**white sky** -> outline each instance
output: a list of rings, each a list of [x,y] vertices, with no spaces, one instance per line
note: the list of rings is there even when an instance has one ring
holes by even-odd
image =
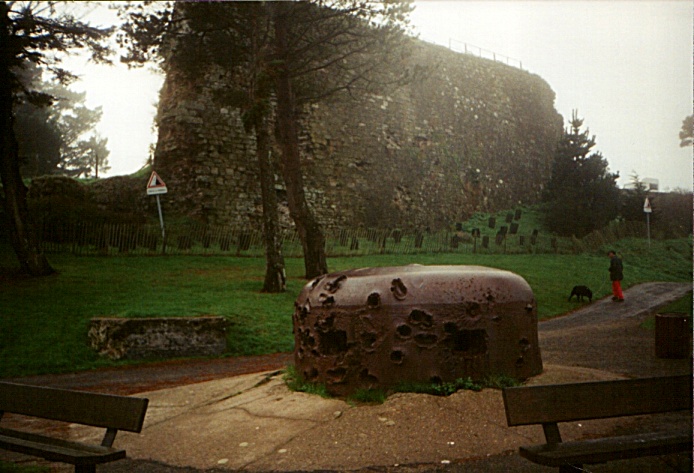
[[[555,107],[566,121],[574,108],[584,120],[584,124],[596,138],[595,151],[601,151],[612,171],[621,173],[620,186],[628,183],[632,174],[660,180],[660,188],[692,188],[692,148],[680,148],[678,135],[683,119],[692,112],[692,73],[693,5],[691,1],[603,0],[505,0],[491,1],[447,0],[416,0],[412,22],[421,39],[462,50],[468,43],[468,50],[486,57],[510,57],[512,66],[522,62],[523,68],[542,77],[556,93]],[[73,70],[83,75],[83,81],[73,86],[74,90],[87,90],[87,106],[103,105],[103,118],[97,130],[109,140],[111,175],[127,174],[137,170],[147,161],[149,145],[156,140],[152,125],[157,97],[163,78],[146,70],[129,70],[124,66],[110,67],[87,65],[77,62]],[[107,25],[115,21],[115,14],[102,8],[92,12],[86,19],[96,25]]]

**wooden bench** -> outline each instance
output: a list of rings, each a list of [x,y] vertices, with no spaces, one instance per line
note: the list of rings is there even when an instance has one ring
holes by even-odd
[[[664,377],[568,384],[504,388],[503,395],[508,426],[518,426],[539,424],[543,426],[546,444],[520,447],[519,451],[521,456],[531,461],[545,466],[558,467],[561,473],[581,471],[583,464],[591,464],[646,456],[667,454],[692,450],[692,434],[691,427],[682,430],[663,431],[567,442],[562,442],[558,423],[585,420],[661,413],[682,410],[692,410],[692,376]]]
[[[50,461],[67,463],[75,465],[75,473],[95,473],[96,465],[125,458],[126,451],[111,447],[119,429],[139,433],[142,428],[148,404],[148,399],[84,392],[0,382],[0,419],[4,413],[19,414],[39,418],[106,428],[106,433],[100,445],[90,445],[12,429],[0,428],[0,448],[43,458]]]

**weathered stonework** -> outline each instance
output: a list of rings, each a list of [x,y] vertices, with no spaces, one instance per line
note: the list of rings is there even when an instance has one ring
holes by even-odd
[[[141,359],[204,356],[217,356],[226,352],[226,335],[227,321],[222,317],[180,317],[132,318],[99,317],[91,320],[88,335],[90,346],[100,354],[114,360],[123,359]]]
[[[562,118],[554,108],[554,93],[540,77],[501,63],[451,51],[427,43],[415,42],[411,62],[432,71],[423,79],[379,95],[365,96],[358,100],[322,102],[306,108],[301,135],[303,168],[308,199],[323,225],[330,227],[360,226],[440,229],[479,211],[491,211],[538,201],[544,182],[548,181],[554,149],[562,131]],[[159,137],[153,165],[168,186],[167,204],[207,223],[260,226],[260,194],[254,137],[244,130],[240,111],[215,101],[215,92],[223,89],[228,78],[215,70],[201,75],[198,82],[183,79],[182,73],[169,69],[159,102]],[[278,178],[278,195],[283,199],[283,186]]]

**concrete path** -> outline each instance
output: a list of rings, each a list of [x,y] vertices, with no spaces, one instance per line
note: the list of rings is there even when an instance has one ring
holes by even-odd
[[[541,427],[507,428],[500,390],[485,389],[481,392],[462,391],[446,398],[411,394],[397,394],[378,406],[354,406],[343,401],[288,391],[279,372],[272,371],[238,376],[137,394],[151,399],[143,434],[120,433],[115,444],[127,450],[129,459],[100,467],[102,473],[146,472],[151,473],[243,470],[248,471],[395,471],[402,473],[432,471],[476,472],[501,471],[536,472],[554,471],[531,463],[516,455],[517,446],[544,442]],[[692,288],[689,284],[653,283],[632,288],[625,293],[627,302],[620,304],[605,300],[597,301],[570,314],[540,324],[540,342],[545,368],[544,373],[532,379],[531,384],[543,384],[665,374],[691,373],[691,360],[661,360],[654,357],[653,332],[639,326],[654,309],[680,297]],[[691,415],[671,415],[640,421],[638,425],[631,420],[606,420],[587,423],[569,423],[562,425],[562,435],[566,440],[665,423],[691,426]],[[662,471],[691,471],[691,460],[685,455],[625,461],[590,467],[593,472]],[[101,433],[82,426],[71,428],[67,435],[76,439],[100,439]]]

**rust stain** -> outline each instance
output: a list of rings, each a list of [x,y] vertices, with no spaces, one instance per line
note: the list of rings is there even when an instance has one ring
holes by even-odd
[[[504,374],[521,380],[543,372],[537,333],[537,307],[532,290],[524,279],[511,272],[479,266],[411,266],[357,269],[332,274],[315,280],[306,285],[297,299],[293,318],[295,339],[295,365],[308,381],[324,383],[333,395],[347,395],[361,388],[387,388],[402,382],[443,382],[468,377],[479,380],[490,374]]]

